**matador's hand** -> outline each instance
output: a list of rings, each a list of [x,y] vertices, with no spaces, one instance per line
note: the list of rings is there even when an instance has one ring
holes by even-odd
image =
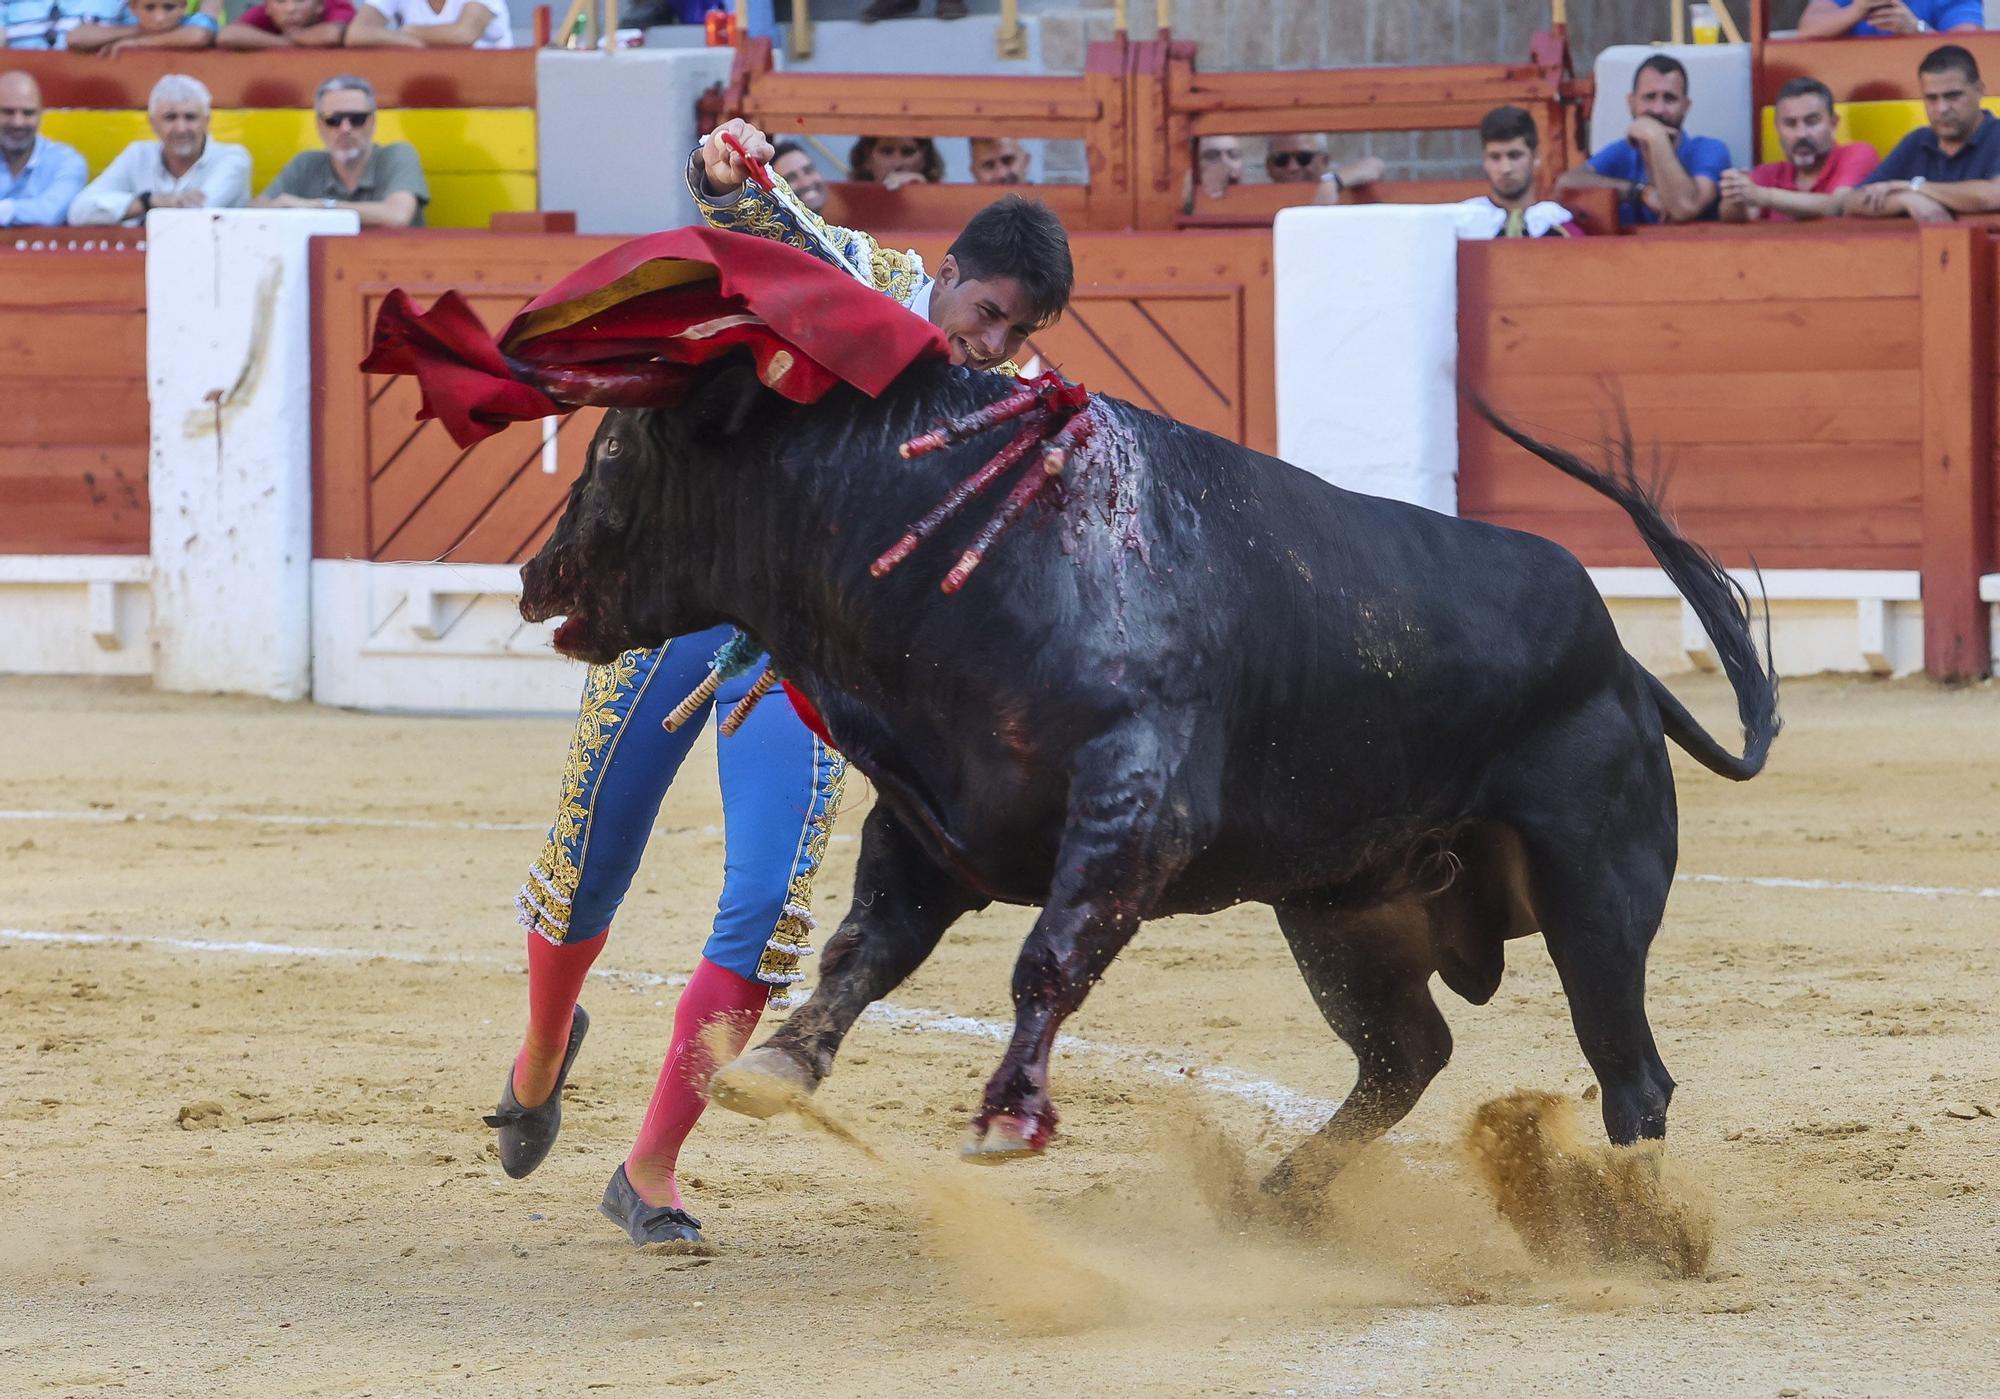
[[[719,138],[725,133],[734,135],[748,156],[768,164],[775,154],[774,148],[763,132],[747,120],[736,118],[724,123],[702,140],[699,152],[705,178],[710,188],[723,194],[738,189],[749,177],[749,171],[742,158]]]

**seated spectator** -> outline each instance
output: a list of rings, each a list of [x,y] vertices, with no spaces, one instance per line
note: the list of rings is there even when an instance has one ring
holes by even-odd
[[[1920,222],[1947,222],[1957,215],[2000,211],[2000,121],[1981,107],[1985,94],[1976,59],[1960,45],[1945,45],[1931,52],[1919,65],[1918,73],[1929,124],[1906,135],[1858,188],[1837,196],[1844,214],[1860,217],[1909,217]]]
[[[343,44],[347,28],[356,14],[351,0],[261,0],[222,28],[218,41],[220,48],[239,49],[287,47],[335,47]]]
[[[1342,190],[1362,187],[1380,179],[1386,167],[1378,157],[1365,156],[1337,168],[1332,168],[1325,138],[1317,133],[1272,135],[1268,141],[1265,160],[1266,175],[1274,183],[1303,183],[1316,181],[1328,187],[1318,192],[1315,202],[1335,202]]]
[[[849,178],[856,181],[881,183],[886,189],[893,190],[906,184],[919,182],[940,183],[943,177],[943,163],[932,139],[897,136],[863,136],[856,141],[849,154]]]
[[[1879,159],[1873,147],[1865,143],[1835,144],[1836,118],[1832,91],[1816,79],[1802,77],[1789,80],[1778,94],[1774,106],[1776,128],[1787,159],[1758,165],[1748,172],[1730,169],[1720,177],[1720,218],[1730,222],[1821,218],[1835,213],[1833,194],[1856,186],[1874,170]]]
[[[79,52],[101,52],[107,56],[129,49],[152,48],[196,49],[214,45],[218,26],[216,20],[205,14],[189,11],[184,0],[130,0],[109,23],[83,21],[68,32],[67,47]]]
[[[1575,236],[1580,232],[1569,209],[1551,201],[1536,201],[1532,192],[1539,166],[1539,134],[1530,112],[1515,106],[1501,106],[1486,114],[1479,127],[1483,169],[1489,184],[1489,193],[1463,201],[1458,207],[1458,235],[1462,241],[1522,237]]]
[[[291,159],[254,205],[260,207],[354,209],[365,227],[421,227],[429,193],[417,151],[406,142],[375,145],[376,102],[372,85],[364,78],[342,74],[320,84],[315,97],[316,118],[326,150],[302,152]]]
[[[1030,157],[1020,141],[1010,138],[973,138],[969,141],[972,173],[975,182],[984,185],[1014,185],[1030,182]]]
[[[55,225],[63,223],[71,202],[87,180],[87,165],[78,151],[39,134],[42,105],[38,86],[30,75],[20,71],[0,72],[0,227]]]
[[[826,184],[806,148],[796,141],[785,140],[776,144],[770,169],[787,183],[806,209],[815,214],[823,214],[827,198]]]
[[[28,50],[66,49],[70,33],[79,26],[87,24],[103,26],[117,24],[127,12],[124,0],[4,0],[4,47]]]
[[[1983,26],[1983,0],[1810,0],[1798,21],[1797,32],[1801,38],[1832,38],[1852,36],[1906,35],[1933,32],[1980,30]]]
[[[1586,188],[1611,188],[1620,191],[1620,222],[1630,224],[1683,223],[1716,218],[1720,176],[1731,165],[1727,145],[1716,138],[1687,135],[1682,129],[1690,108],[1687,72],[1679,60],[1657,53],[1639,64],[1627,104],[1632,120],[1624,139],[1607,146],[1585,165],[1566,171],[1557,183],[1557,193]]]
[[[1201,193],[1210,198],[1221,198],[1229,187],[1242,182],[1243,160],[1239,139],[1233,136],[1212,135],[1200,137],[1196,142],[1195,153],[1196,158],[1195,181]]]
[[[362,0],[346,30],[344,44],[354,47],[437,47],[507,49],[514,45],[506,0]]]
[[[149,97],[148,119],[159,140],[133,142],[76,196],[69,209],[69,222],[78,225],[138,224],[152,208],[226,208],[247,205],[250,196],[251,156],[245,147],[209,140],[211,101],[207,87],[192,77],[170,73],[157,81]]]

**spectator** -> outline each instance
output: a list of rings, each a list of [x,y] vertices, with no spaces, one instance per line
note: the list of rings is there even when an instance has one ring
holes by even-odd
[[[77,27],[84,24],[115,25],[126,12],[124,0],[4,0],[5,47],[28,50],[61,49],[67,47],[68,36]]]
[[[78,52],[101,52],[107,56],[129,49],[150,48],[194,49],[211,47],[216,41],[217,21],[206,14],[190,11],[184,0],[129,0],[110,23],[84,21],[69,31],[66,46]]]
[[[1490,191],[1460,203],[1458,233],[1461,240],[1578,235],[1571,211],[1552,201],[1536,201],[1532,193],[1539,165],[1539,134],[1530,112],[1515,106],[1501,106],[1488,113],[1479,124],[1483,168]]]
[[[335,47],[343,45],[347,28],[356,14],[352,0],[265,0],[246,9],[240,16],[223,27],[217,43],[226,50],[285,47]]]
[[[1906,135],[1862,185],[1840,197],[1843,213],[1861,217],[1909,217],[1920,222],[1947,222],[1957,215],[2000,211],[2000,121],[1981,107],[1985,92],[1975,58],[1961,45],[1945,45],[1929,53],[1919,66],[1918,73],[1929,124]]]
[[[1210,198],[1222,198],[1228,188],[1241,182],[1243,169],[1242,151],[1237,137],[1223,135],[1201,136],[1196,143],[1196,163],[1195,178],[1201,193]]]
[[[1567,171],[1557,183],[1557,193],[1586,188],[1611,188],[1620,191],[1620,222],[1642,224],[1692,222],[1716,217],[1720,176],[1731,165],[1727,146],[1716,138],[1687,135],[1682,128],[1690,108],[1687,72],[1678,60],[1657,53],[1639,64],[1627,104],[1632,120],[1624,139],[1598,152],[1586,165]]]
[[[914,16],[919,12],[920,0],[872,0],[861,12],[860,18],[862,23],[873,23],[883,19]],[[966,0],[936,0],[935,13],[939,20],[953,20],[965,17],[967,13]]]
[[[433,47],[507,49],[514,46],[508,7],[503,0],[362,0],[346,30],[344,44],[354,47]]]
[[[326,150],[302,152],[290,160],[255,205],[279,208],[349,208],[357,212],[364,227],[421,227],[429,193],[417,152],[406,141],[375,145],[376,102],[373,87],[365,78],[340,74],[320,84],[315,97],[316,119]]]
[[[70,204],[87,179],[87,167],[81,155],[73,149],[38,134],[42,110],[38,85],[30,75],[20,71],[0,72],[0,226],[60,225],[64,220]]]
[[[69,222],[77,225],[138,224],[152,208],[224,208],[245,206],[250,196],[251,159],[247,148],[209,140],[211,101],[207,87],[192,77],[170,73],[157,81],[149,97],[148,119],[159,140],[133,142],[75,197],[69,209]]]
[[[1268,139],[1265,161],[1266,174],[1273,183],[1302,183],[1316,181],[1327,187],[1318,192],[1315,202],[1335,202],[1342,190],[1362,187],[1380,179],[1385,171],[1384,163],[1378,157],[1366,156],[1332,169],[1325,138],[1317,133],[1277,134]]]
[[[943,163],[932,139],[897,136],[863,136],[856,141],[849,154],[849,178],[856,181],[881,183],[886,189],[893,190],[906,184],[920,182],[939,183],[943,177]]]
[[[827,198],[826,184],[806,149],[797,141],[785,140],[777,143],[770,167],[773,172],[785,180],[804,207],[814,214],[823,214]]]
[[[1852,36],[1906,35],[1933,32],[1980,30],[1983,26],[1983,0],[1810,0],[1798,21],[1797,32],[1802,38],[1832,38]]]
[[[1804,77],[1790,79],[1778,93],[1774,106],[1776,129],[1787,159],[1762,164],[1749,171],[1726,170],[1720,178],[1720,218],[1731,221],[1814,219],[1835,213],[1833,193],[1856,186],[1875,169],[1879,156],[1867,143],[1835,144],[1836,118],[1832,91],[1816,79]]]
[[[1019,141],[1011,138],[970,138],[971,168],[975,182],[984,185],[1015,185],[1030,182],[1030,156]]]

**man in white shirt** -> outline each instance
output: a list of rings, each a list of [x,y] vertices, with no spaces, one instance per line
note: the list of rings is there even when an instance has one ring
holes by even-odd
[[[357,6],[354,20],[348,26],[344,43],[351,47],[441,47],[495,49],[512,48],[513,41],[509,8],[502,0],[367,0]]]
[[[252,161],[246,147],[209,140],[211,101],[206,85],[188,75],[168,74],[157,82],[149,97],[148,118],[158,140],[133,142],[75,197],[68,210],[72,225],[138,224],[152,208],[223,208],[244,206],[249,200]]]
[[[1570,211],[1555,201],[1537,201],[1533,190],[1539,165],[1539,134],[1531,114],[1517,106],[1499,106],[1486,115],[1479,126],[1483,167],[1490,191],[1457,204],[1458,236],[1462,240],[1526,237],[1571,237],[1582,233]]]

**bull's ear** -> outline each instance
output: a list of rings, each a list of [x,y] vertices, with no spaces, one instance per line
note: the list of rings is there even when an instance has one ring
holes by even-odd
[[[766,389],[757,374],[754,363],[748,356],[734,355],[694,391],[693,424],[699,438],[713,441],[733,437],[744,428],[761,400],[778,401],[777,396]]]

